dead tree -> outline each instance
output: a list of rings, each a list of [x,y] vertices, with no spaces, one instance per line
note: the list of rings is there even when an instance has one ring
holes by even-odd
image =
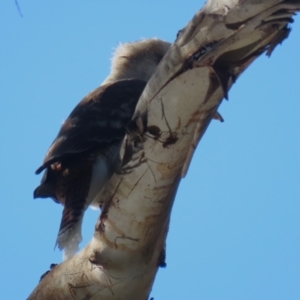
[[[300,0],[211,0],[196,14],[186,27],[179,31],[177,38],[144,91],[139,101],[135,114],[123,143],[121,154],[123,158],[123,171],[112,177],[102,195],[105,202],[95,228],[94,236],[84,249],[71,259],[57,266],[43,278],[28,299],[147,299],[154,281],[157,270],[160,264],[167,234],[173,201],[181,179],[186,173],[195,149],[212,118],[221,118],[217,110],[223,98],[227,98],[229,89],[243,71],[258,57],[264,53],[270,55],[276,46],[288,37],[290,30],[289,25],[295,12],[300,11]]]

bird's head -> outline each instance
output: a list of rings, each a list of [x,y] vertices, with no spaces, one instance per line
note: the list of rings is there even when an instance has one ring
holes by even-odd
[[[154,73],[158,65],[166,53],[169,49],[171,45],[170,43],[156,38],[151,39],[144,39],[140,41],[129,43],[124,43],[119,45],[116,49],[113,56],[112,60],[111,69],[111,73],[103,83],[107,83],[118,80],[131,78],[138,79],[145,81],[148,81]]]

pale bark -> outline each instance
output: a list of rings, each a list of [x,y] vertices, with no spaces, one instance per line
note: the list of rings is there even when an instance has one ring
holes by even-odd
[[[270,54],[275,46],[287,36],[289,31],[285,26],[294,12],[300,10],[300,1],[256,0],[221,0],[208,2],[194,17],[182,31],[147,86],[139,102],[130,131],[123,144],[123,151],[130,160],[124,167],[124,172],[113,176],[101,197],[106,201],[96,226],[94,236],[87,246],[73,258],[55,267],[37,286],[28,299],[147,299],[152,287],[167,234],[172,206],[176,191],[181,179],[186,173],[194,151],[222,100],[235,79],[260,55],[265,52]]]

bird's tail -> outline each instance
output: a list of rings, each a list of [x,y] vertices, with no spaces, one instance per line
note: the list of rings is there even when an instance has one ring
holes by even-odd
[[[65,207],[62,214],[62,218],[56,244],[60,250],[64,250],[63,260],[65,261],[73,256],[79,250],[78,246],[82,239],[81,232],[81,228],[85,207]]]

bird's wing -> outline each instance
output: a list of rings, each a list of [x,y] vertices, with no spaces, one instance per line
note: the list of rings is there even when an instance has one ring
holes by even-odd
[[[36,174],[38,174],[53,163],[60,161],[67,160],[73,156],[81,153],[90,151],[94,149],[100,149],[110,145],[111,142],[122,139],[125,133],[126,127],[131,118],[138,100],[146,84],[145,81],[134,79],[128,79],[101,86],[89,94],[76,106],[62,126],[55,140],[54,140],[47,153],[42,166],[37,169]]]

